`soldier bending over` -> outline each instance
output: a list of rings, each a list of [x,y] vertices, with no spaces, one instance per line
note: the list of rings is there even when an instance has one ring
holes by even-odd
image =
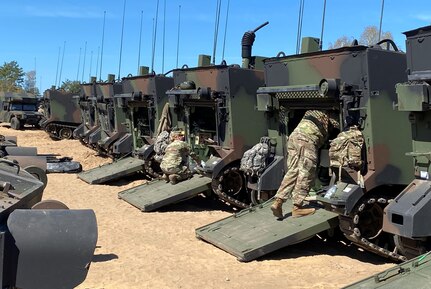
[[[184,133],[176,131],[172,131],[170,136],[172,142],[166,147],[165,154],[161,162],[160,167],[164,174],[163,178],[168,181],[172,184],[176,184],[180,181],[190,178],[192,175],[188,165],[188,156],[192,157],[196,161],[199,163],[199,160],[191,150],[189,145],[184,141]]]
[[[277,192],[275,200],[271,207],[273,214],[278,218],[283,218],[282,205],[290,195],[293,202],[292,217],[300,217],[310,215],[315,212],[315,208],[307,208],[303,207],[303,203],[311,188],[316,176],[316,172],[319,148],[323,145],[327,138],[331,129],[339,127],[338,115],[333,112],[322,110],[308,110],[305,114],[301,121],[288,138],[288,142],[287,147],[288,151],[287,166],[287,171]]]

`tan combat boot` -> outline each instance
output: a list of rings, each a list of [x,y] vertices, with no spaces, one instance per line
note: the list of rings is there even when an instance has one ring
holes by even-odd
[[[299,218],[299,217],[303,217],[305,216],[314,214],[315,210],[314,208],[304,208],[300,206],[294,205],[292,211],[292,217]]]
[[[169,180],[169,176],[167,174],[163,174],[162,179],[166,181],[167,183],[171,180]]]
[[[179,182],[180,176],[177,174],[170,174],[169,177],[170,183],[174,185],[178,183]]]
[[[275,200],[273,204],[271,205],[271,209],[273,213],[274,216],[280,219],[283,218],[282,206],[284,202],[284,200],[280,198],[275,198]]]

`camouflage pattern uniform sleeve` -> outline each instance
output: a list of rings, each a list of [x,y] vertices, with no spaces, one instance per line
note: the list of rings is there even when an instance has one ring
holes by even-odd
[[[341,128],[339,120],[339,116],[336,112],[332,111],[329,114],[329,123],[332,127],[332,128],[336,129],[340,129]]]

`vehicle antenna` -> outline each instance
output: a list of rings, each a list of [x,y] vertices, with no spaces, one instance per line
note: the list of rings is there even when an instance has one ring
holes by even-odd
[[[230,0],[228,0],[226,14],[225,30],[224,33],[223,47],[222,54],[222,60],[224,60],[224,56],[225,50],[226,39],[228,23],[229,10],[230,4]]]
[[[121,33],[120,48],[119,62],[118,77],[118,81],[120,81],[121,76],[121,69],[122,51],[123,44],[124,26],[125,15],[126,5],[126,0],[124,0],[123,12],[122,25]]]
[[[141,49],[142,30],[143,22],[143,12],[141,9],[140,29],[139,40],[138,53],[137,74],[139,74],[140,66]]]
[[[96,74],[96,79],[97,79],[99,67],[99,63],[100,51],[100,46],[98,46],[97,56],[96,65],[96,71],[95,76]]]
[[[326,4],[326,0],[324,0],[323,12],[322,21],[322,27],[320,39],[319,46],[319,50],[322,50],[323,42],[324,25],[325,21]]]
[[[306,0],[300,0],[300,5],[298,21],[297,41],[296,52],[296,54],[299,54],[300,47],[301,41],[302,23],[302,21],[304,6],[304,1]]]
[[[78,65],[77,74],[76,81],[80,80],[79,79],[79,75],[80,67],[81,55],[82,49],[80,46],[79,51],[79,56]]]
[[[58,75],[59,70],[60,56],[61,52],[61,48],[59,45],[58,50],[58,54],[57,65],[56,72],[55,85],[57,85]]]
[[[164,72],[164,66],[165,48],[165,35],[166,17],[166,0],[164,0],[164,8],[163,25],[163,37],[162,54],[162,75]]]
[[[380,22],[379,28],[378,43],[381,39],[382,27],[382,23],[384,8],[384,0],[382,0],[382,5],[381,9]]]
[[[157,0],[156,10],[156,14],[155,21],[154,23],[154,17],[153,20],[153,40],[152,55],[152,59],[151,72],[155,71],[154,70],[154,65],[155,53],[155,49],[157,37],[157,26],[158,16],[159,0]]]
[[[82,70],[81,83],[83,82],[84,76],[85,67],[86,59],[87,42],[88,41],[85,41],[84,52],[83,65]]]
[[[213,52],[212,60],[212,64],[215,65],[215,60],[217,41],[218,36],[219,20],[220,16],[221,0],[217,0],[216,10],[215,23],[214,41]]]
[[[179,51],[180,35],[180,27],[181,11],[181,5],[179,5],[178,20],[178,24],[177,41],[177,47],[176,64],[176,68],[178,68]]]
[[[104,43],[105,25],[106,15],[106,11],[104,11],[103,25],[102,32],[101,50],[100,61],[100,67],[99,76],[99,80],[101,80],[102,69],[103,63],[103,51]],[[97,74],[96,77],[97,79]]]
[[[90,64],[89,75],[89,79],[91,77],[92,67],[93,54],[93,50],[91,50],[90,55]]]
[[[65,52],[66,42],[65,40],[64,43],[62,57],[60,69],[59,78],[59,82],[58,87],[60,87],[61,79],[62,72],[63,66]]]

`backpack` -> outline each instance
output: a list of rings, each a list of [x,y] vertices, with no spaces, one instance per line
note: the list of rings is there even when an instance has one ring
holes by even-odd
[[[167,131],[162,131],[157,137],[154,144],[154,150],[156,154],[154,157],[154,158],[157,162],[161,162],[166,149],[166,148],[170,142],[170,133]]]
[[[364,138],[361,132],[357,126],[352,126],[347,130],[339,133],[335,139],[331,141],[330,145],[329,152],[330,163],[331,167],[339,167],[348,166],[358,171],[359,171],[363,163],[362,158],[362,148],[364,144]]]
[[[267,165],[267,161],[270,154],[270,144],[269,139],[264,137],[265,138],[261,138],[260,143],[255,145],[250,149],[245,152],[241,160],[240,166],[240,170],[244,171],[245,175],[258,175],[263,172]]]

